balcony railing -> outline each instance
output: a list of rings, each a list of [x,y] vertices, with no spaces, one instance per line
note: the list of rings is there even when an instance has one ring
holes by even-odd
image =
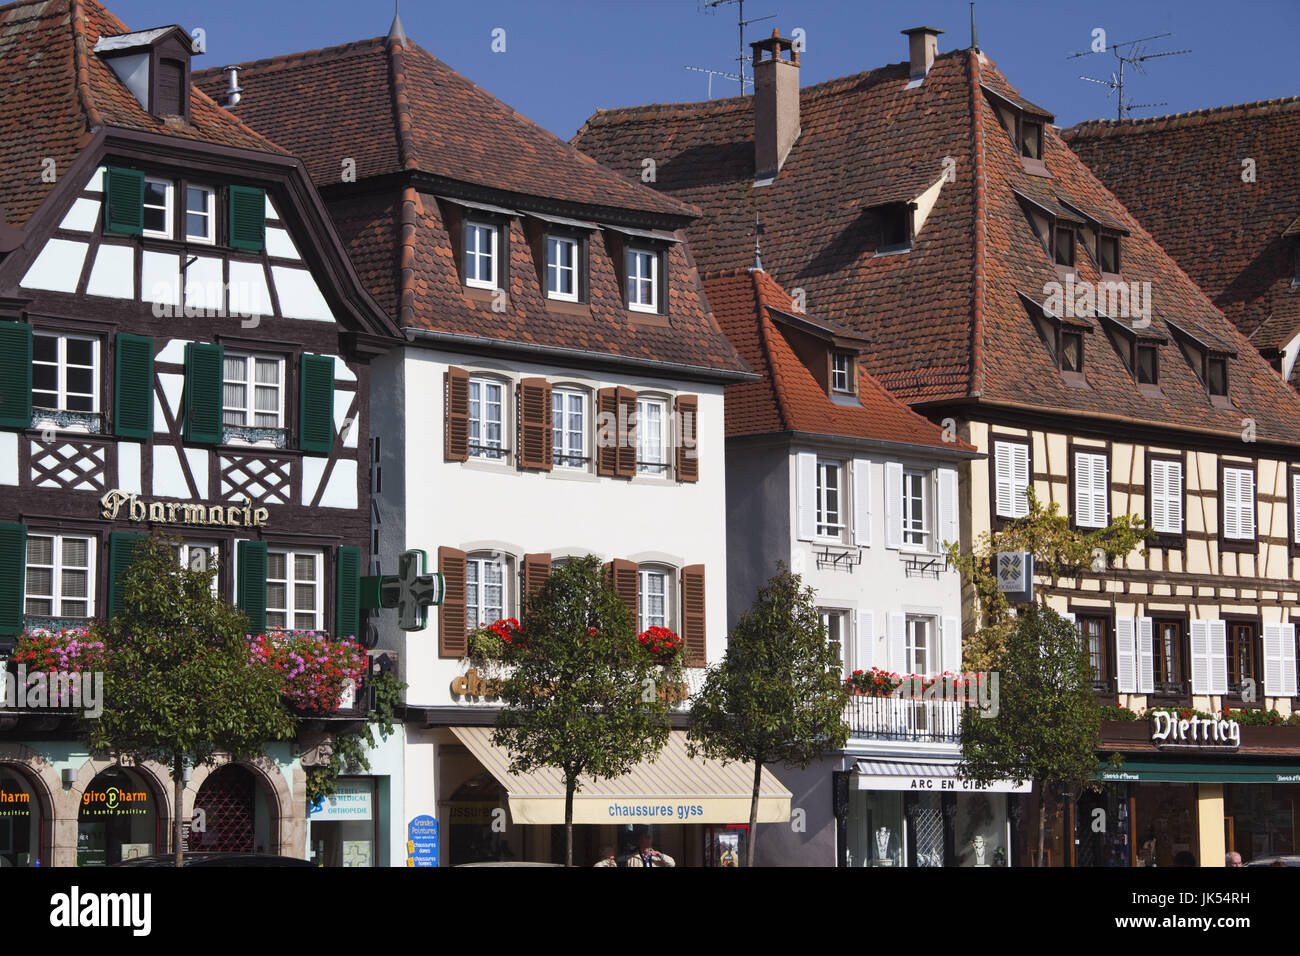
[[[911,698],[854,696],[846,709],[845,719],[851,729],[851,737],[939,742],[959,741],[962,705],[953,700],[924,700]]]

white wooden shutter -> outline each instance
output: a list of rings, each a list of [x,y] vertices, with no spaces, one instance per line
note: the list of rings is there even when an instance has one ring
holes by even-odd
[[[901,675],[906,672],[905,634],[906,630],[906,615],[901,613],[889,613],[887,621],[887,638],[889,659],[887,669]]]
[[[1117,683],[1119,693],[1137,693],[1137,668],[1134,619],[1129,617],[1117,617],[1115,623],[1116,645]]]
[[[946,543],[951,544],[959,544],[959,527],[958,474],[955,468],[939,468],[938,473],[938,540],[936,544],[941,547]]]
[[[962,637],[960,619],[956,617],[944,617],[941,621],[941,655],[940,666],[935,669],[936,673],[947,671],[955,673],[961,673],[962,667]]]
[[[870,546],[872,518],[871,503],[871,462],[865,459],[854,459],[852,465],[853,497],[852,501],[853,517],[852,521],[853,527],[854,544],[860,546]]]
[[[856,613],[856,631],[855,636],[853,669],[868,671],[875,665],[875,646],[874,615],[873,611],[859,609]]]
[[[1025,516],[1028,512],[1026,492],[1029,484],[1029,448],[1025,445],[1006,442],[994,442],[994,473],[996,512],[999,517],[1016,518]]]
[[[1253,470],[1241,472],[1241,482],[1239,503],[1242,537],[1246,539],[1252,539],[1256,537],[1255,516],[1255,474]]]
[[[1279,692],[1282,681],[1282,625],[1265,623],[1263,627],[1264,695],[1272,697],[1283,696]]]
[[[1224,525],[1223,533],[1225,538],[1247,540],[1255,538],[1254,472],[1246,469],[1226,468],[1223,473],[1223,503]]]
[[[1292,474],[1292,500],[1291,504],[1293,513],[1292,518],[1292,526],[1293,542],[1300,545],[1300,473]]]
[[[1151,617],[1137,617],[1135,623],[1138,666],[1138,693],[1150,694],[1154,692],[1154,666],[1153,623]]]
[[[817,470],[816,455],[811,453],[798,453],[797,458],[797,486],[796,490],[797,508],[797,535],[800,540],[813,540],[816,532],[817,498]]]
[[[900,549],[902,544],[902,505],[903,467],[900,462],[885,462],[886,485],[884,514],[885,520],[885,546],[891,549]]]
[[[1210,669],[1209,694],[1225,695],[1228,691],[1228,679],[1226,629],[1226,622],[1219,620],[1209,621],[1209,649]]]
[[[1108,521],[1108,502],[1106,456],[1079,452],[1075,452],[1075,524],[1081,527],[1104,527]]]
[[[1153,529],[1159,533],[1178,535],[1182,534],[1183,515],[1182,510],[1182,463],[1155,459],[1151,464],[1151,508]]]
[[[1281,676],[1278,696],[1287,697],[1296,697],[1298,692],[1297,675],[1297,656],[1296,631],[1294,622],[1281,625]]]
[[[1191,620],[1190,627],[1191,683],[1193,694],[1210,694],[1210,622],[1205,620]]]

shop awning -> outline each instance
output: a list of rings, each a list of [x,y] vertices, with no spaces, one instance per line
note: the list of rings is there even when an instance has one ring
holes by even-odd
[[[1018,785],[1013,781],[1001,780],[983,784],[961,777],[956,763],[925,763],[909,761],[858,760],[855,767],[854,786],[860,790],[900,790],[922,792],[968,792],[1025,793],[1032,791],[1032,783],[1028,781]]]
[[[737,763],[725,764],[700,757],[693,759],[686,752],[686,733],[674,730],[654,761],[643,761],[624,776],[607,780],[580,778],[581,788],[574,796],[573,821],[580,824],[687,823],[721,824],[748,823],[753,781],[753,765]],[[513,822],[521,824],[564,824],[564,789],[562,775],[551,767],[525,774],[510,773],[510,753],[491,742],[492,727],[451,727],[453,733],[506,790]],[[757,819],[764,824],[789,822],[791,794],[767,768],[763,768]]]
[[[1094,778],[1106,782],[1177,782],[1300,783],[1300,764],[1276,765],[1230,763],[1183,763],[1152,760],[1127,760],[1118,769],[1106,766],[1098,771]]]

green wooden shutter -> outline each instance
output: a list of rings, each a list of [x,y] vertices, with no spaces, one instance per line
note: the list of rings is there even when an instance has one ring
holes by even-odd
[[[333,448],[334,438],[333,404],[334,390],[334,358],[327,356],[304,354],[301,360],[300,389],[300,430],[299,447],[304,451],[328,455]]]
[[[361,551],[359,547],[342,546],[338,547],[337,570],[337,582],[336,627],[333,635],[336,640],[348,637],[357,637],[360,626],[360,611]]]
[[[152,338],[120,333],[116,338],[116,370],[114,408],[114,429],[117,436],[147,440],[152,436],[154,342]]]
[[[266,629],[266,610],[267,546],[265,542],[244,540],[237,543],[237,559],[238,569],[236,587],[236,605],[247,616],[251,633],[263,633]]]
[[[0,322],[0,428],[25,428],[30,427],[32,416],[32,326],[22,323]]]
[[[111,167],[105,172],[106,210],[104,220],[104,232],[111,235],[140,236],[143,231],[143,208],[145,189],[145,178],[144,173],[134,170]]]
[[[134,561],[135,551],[138,544],[145,539],[144,535],[121,533],[112,533],[109,542],[109,585],[107,607],[107,614],[110,619],[115,616],[122,610],[124,593],[124,576]]]
[[[186,442],[202,444],[219,444],[223,439],[223,424],[222,403],[224,354],[221,345],[191,342],[186,345],[185,366],[185,395],[184,438]]]
[[[2,523],[0,527],[0,636],[15,637],[22,633],[24,626],[25,568],[26,552],[26,528],[22,524]]]
[[[265,247],[265,211],[266,207],[265,190],[240,186],[230,186],[229,191],[229,243],[232,248],[260,253]]]

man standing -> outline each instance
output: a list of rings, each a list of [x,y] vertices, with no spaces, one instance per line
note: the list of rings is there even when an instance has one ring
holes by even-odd
[[[675,861],[669,856],[653,849],[650,835],[647,831],[639,836],[637,853],[629,856],[626,867],[675,867]]]

